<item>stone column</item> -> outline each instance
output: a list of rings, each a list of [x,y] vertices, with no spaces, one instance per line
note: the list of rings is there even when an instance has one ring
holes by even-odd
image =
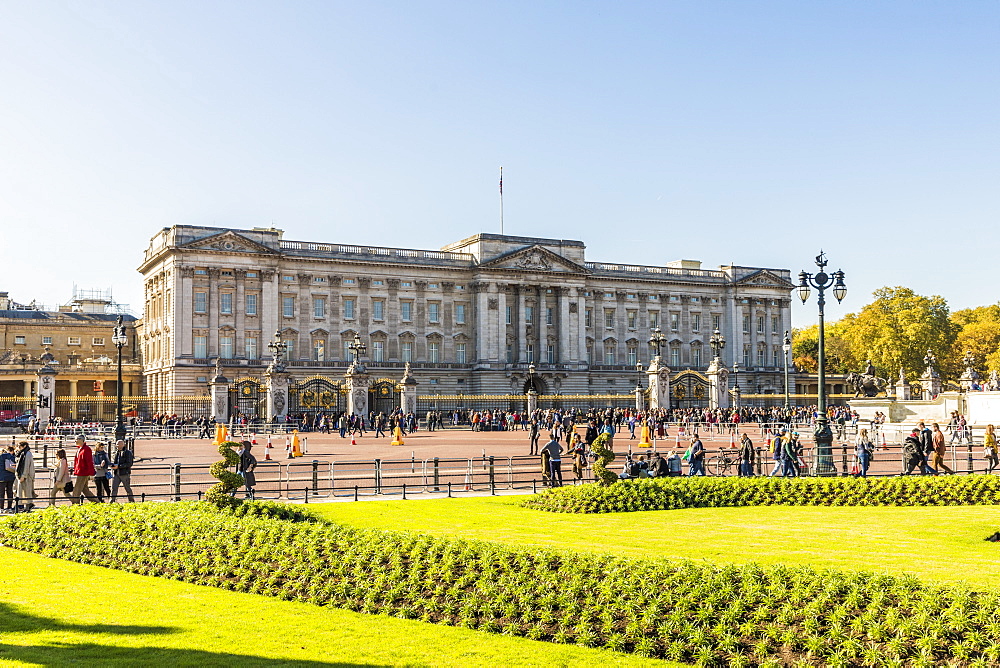
[[[728,381],[729,371],[720,358],[714,358],[707,371],[707,375],[710,383],[709,394],[709,408],[713,410],[719,408],[725,409],[729,407],[730,403],[730,396],[728,390]]]
[[[529,415],[533,413],[537,408],[538,406],[538,393],[532,387],[527,393],[527,411]]]
[[[209,287],[208,302],[207,306],[209,323],[208,328],[208,349],[207,353],[209,357],[217,356],[220,354],[219,343],[219,329],[220,325],[219,316],[219,288],[220,270],[216,268],[208,268],[209,282]]]
[[[55,388],[57,372],[46,362],[36,373],[38,377],[37,385],[36,408],[37,412],[36,415],[38,424],[45,426],[55,414]]]
[[[284,422],[287,416],[288,402],[289,373],[268,368],[265,375],[267,389],[266,410],[267,421],[271,423],[278,422]]]
[[[897,401],[910,401],[912,398],[910,385],[907,381],[904,370],[901,367],[899,378],[895,386],[895,397]]]
[[[348,393],[347,409],[348,413],[363,416],[367,419],[370,378],[364,366],[359,364],[352,364],[345,375]]]
[[[417,387],[418,383],[411,374],[410,364],[408,362],[405,366],[404,375],[401,383],[403,388],[400,397],[400,408],[404,415],[412,413],[416,416],[417,408]]]
[[[215,375],[210,382],[210,390],[212,405],[212,411],[214,419],[217,423],[227,423],[229,420],[229,380],[221,373],[221,366],[217,366]]]
[[[556,323],[557,321],[558,347],[556,361],[561,364],[568,364],[571,360],[571,338],[570,325],[571,321],[570,312],[569,288],[565,287],[560,287],[555,289],[558,309]]]
[[[21,396],[27,397],[32,395],[32,383],[33,381],[29,379],[25,379],[23,382],[23,395]]]
[[[645,408],[645,399],[644,395],[645,393],[641,385],[637,384],[637,385],[634,391],[635,393],[635,407],[636,411],[643,411]]]
[[[665,408],[670,408],[670,370],[667,366],[663,364],[660,356],[655,356],[647,370],[649,394],[649,405],[650,409]]]
[[[527,363],[527,334],[525,318],[526,296],[527,286],[519,285],[516,288],[516,305],[513,319],[517,332],[516,343],[516,356],[515,361],[518,363]]]

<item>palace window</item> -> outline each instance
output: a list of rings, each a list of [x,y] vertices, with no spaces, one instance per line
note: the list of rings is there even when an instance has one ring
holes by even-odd
[[[281,314],[287,318],[295,318],[295,297],[281,297]]]
[[[400,308],[401,320],[404,322],[408,322],[412,321],[412,301],[400,301]]]
[[[508,325],[512,324],[512,306],[506,306],[505,311],[505,323]]]
[[[750,368],[751,364],[751,351],[749,347],[745,347],[743,351],[743,366],[746,368]]]
[[[373,320],[380,321],[384,319],[384,300],[373,300],[372,305],[372,316]]]
[[[52,345],[53,339],[51,336],[43,336],[42,339],[42,345]]]
[[[77,336],[70,336],[67,341],[68,345],[81,345],[81,337]],[[20,343],[24,344],[24,337],[20,337],[21,339]],[[15,343],[19,342],[15,337]]]
[[[412,351],[413,349],[413,345],[411,341],[403,341],[401,347],[401,358],[403,362],[413,362],[413,357]]]
[[[692,348],[692,364],[694,367],[698,367],[702,366],[701,351],[701,346],[696,346]]]
[[[659,327],[659,311],[649,311],[649,325],[651,329]]]
[[[546,307],[546,325],[553,325],[553,309],[550,307]]]
[[[428,321],[431,323],[438,323],[440,320],[440,304],[436,302],[428,303]]]
[[[283,343],[285,344],[286,348],[286,360],[292,360],[296,359],[295,354],[295,339],[291,338],[283,339]]]
[[[713,326],[713,330],[717,329],[721,330],[721,316],[717,315],[713,315],[712,318]]]
[[[763,347],[757,349],[757,367],[765,367],[765,351]]]
[[[232,335],[219,336],[219,354],[222,359],[232,359],[234,356],[234,339]]]
[[[593,310],[589,308],[585,310],[585,327],[592,327],[593,315]]]
[[[525,306],[525,321],[528,323],[534,323],[534,306]]]
[[[460,364],[466,364],[466,343],[457,343],[456,346],[456,362]]]
[[[615,309],[605,309],[604,314],[605,324],[605,328],[610,329],[614,329],[615,319]]]
[[[701,327],[701,315],[696,313],[692,315],[692,331],[696,332],[700,331]]]
[[[258,339],[256,335],[247,335],[245,338],[245,355],[247,359],[255,360],[259,358]]]
[[[546,356],[547,360],[546,360],[548,364],[555,364],[555,348],[553,344],[548,344],[546,350]]]
[[[464,324],[466,320],[465,315],[465,304],[455,304],[455,320],[456,324]]]
[[[680,367],[680,348],[676,346],[672,346],[670,349],[670,365],[675,368]]]
[[[779,316],[771,316],[771,330],[772,334],[777,334],[780,328],[779,325]]]
[[[207,313],[207,292],[194,292],[194,313]]]
[[[254,316],[258,315],[258,302],[259,296],[255,293],[249,293],[245,295],[245,313],[249,316]]]
[[[778,367],[782,364],[779,362],[780,356],[779,348],[775,346],[772,350],[772,367]]]
[[[208,357],[207,346],[207,336],[201,335],[195,335],[193,339],[193,353],[195,358],[204,359]]]
[[[757,333],[763,334],[765,331],[765,316],[757,316]]]
[[[378,363],[384,362],[384,345],[385,345],[383,341],[373,341],[372,346],[372,361]]]
[[[344,319],[355,319],[355,299],[344,299],[343,304],[343,315]]]
[[[246,278],[256,278],[258,277],[258,273],[253,271],[249,271],[245,273]]]
[[[313,304],[314,318],[324,318],[326,309],[326,299],[323,297],[313,297]]]
[[[220,313],[225,314],[233,314],[233,293],[220,293]]]
[[[510,364],[514,363],[514,357],[513,348],[512,344],[506,344],[506,363]]]
[[[92,345],[95,346],[104,346],[105,344],[105,337],[93,337],[92,340]]]
[[[742,322],[742,329],[743,333],[750,333],[751,323],[751,316],[744,314]]]
[[[529,364],[534,362],[534,357],[533,344],[526,344],[526,355],[527,359],[526,360]]]
[[[428,354],[429,362],[434,363],[440,362],[440,342],[433,341],[428,343]]]
[[[321,338],[316,338],[313,340],[312,357],[314,361],[325,361],[325,339]]]
[[[638,364],[638,351],[637,347],[633,345],[629,345],[627,351],[627,362],[630,366],[634,366]]]
[[[611,365],[615,364],[615,354],[616,352],[614,343],[606,343],[604,347],[605,349],[605,355],[604,364]]]
[[[26,345],[26,336],[22,335],[16,335],[14,338],[14,343],[17,345]],[[79,345],[79,337],[70,337],[70,345],[72,345],[72,339],[77,338],[77,345]]]
[[[354,285],[355,283],[355,279],[353,278],[344,278],[342,282],[345,285]]]
[[[637,325],[637,311],[633,310],[629,310],[627,313],[627,325],[629,329],[635,329]]]

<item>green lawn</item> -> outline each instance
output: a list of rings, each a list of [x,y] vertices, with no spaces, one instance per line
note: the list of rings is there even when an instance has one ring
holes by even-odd
[[[83,666],[339,666],[557,666],[561,665],[666,666],[670,664],[604,651],[534,641],[381,616],[367,615],[127,573],[0,548],[0,665]]]
[[[871,570],[895,574],[907,572],[932,581],[965,581],[976,587],[995,587],[1000,576],[1000,544],[986,542],[982,539],[1000,528],[1000,508],[993,506],[908,507],[791,507],[769,506],[742,508],[696,509],[583,515],[551,513],[519,508],[520,497],[477,497],[471,498],[318,504],[309,507],[327,518],[352,525],[478,538],[518,545],[537,545],[637,556],[660,556],[723,563],[803,564],[849,570]]]

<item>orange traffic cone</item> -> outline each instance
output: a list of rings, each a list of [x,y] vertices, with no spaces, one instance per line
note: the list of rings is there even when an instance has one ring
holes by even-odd
[[[735,437],[735,433],[731,433],[730,444],[731,449],[735,449],[736,447]]]
[[[356,439],[354,434],[352,432],[351,437],[351,445],[357,445]]]
[[[287,455],[286,459],[287,458],[289,459],[293,458],[291,443],[287,435],[286,438],[286,442],[285,447]]]

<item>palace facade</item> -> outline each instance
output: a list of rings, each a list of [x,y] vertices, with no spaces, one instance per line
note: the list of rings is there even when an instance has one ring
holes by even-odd
[[[723,357],[729,367],[739,364],[739,382],[745,392],[783,392],[783,339],[790,326],[790,271],[733,265],[705,270],[698,261],[682,260],[656,267],[589,261],[584,242],[480,233],[434,251],[285,240],[282,230],[173,226],[154,234],[139,270],[144,278],[145,309],[138,331],[147,395],[205,395],[216,358],[221,358],[229,376],[261,377],[269,359],[268,345],[277,333],[288,346],[288,370],[296,382],[314,376],[341,377],[352,359],[348,347],[357,333],[367,347],[366,365],[373,376],[400,378],[408,361],[423,394],[519,394],[526,390],[528,364],[535,364],[540,394],[604,394],[632,392],[640,377],[636,366],[651,362],[650,333],[657,327],[663,334],[662,360],[675,374],[687,370],[703,374],[711,361],[710,337],[717,328],[727,339]]]

